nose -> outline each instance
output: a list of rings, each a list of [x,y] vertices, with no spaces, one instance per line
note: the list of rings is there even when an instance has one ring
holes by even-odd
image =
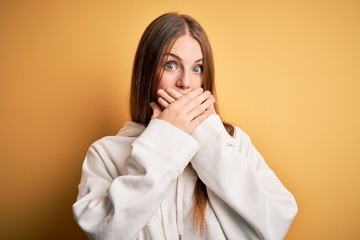
[[[180,75],[179,76],[178,80],[176,82],[176,86],[183,89],[187,89],[190,88],[191,80],[191,74],[187,71],[182,71]]]

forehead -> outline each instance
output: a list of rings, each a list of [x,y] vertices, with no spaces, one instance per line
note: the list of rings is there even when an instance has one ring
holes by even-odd
[[[173,46],[170,51],[172,53],[177,55],[181,57],[183,56],[183,57],[187,56],[189,58],[193,58],[191,57],[198,59],[203,57],[200,45],[198,41],[189,35],[188,34],[183,36],[182,36],[176,40]]]

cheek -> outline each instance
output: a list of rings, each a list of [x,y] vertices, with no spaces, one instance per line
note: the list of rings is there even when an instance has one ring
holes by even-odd
[[[165,89],[170,87],[174,88],[176,81],[176,74],[172,72],[164,72],[162,75],[162,76],[159,83],[158,89]]]
[[[196,76],[192,82],[192,88],[198,88],[203,86],[203,77],[201,76]]]

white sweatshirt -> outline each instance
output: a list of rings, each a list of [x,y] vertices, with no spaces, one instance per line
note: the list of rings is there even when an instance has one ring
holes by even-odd
[[[189,135],[163,120],[151,120],[147,127],[134,122],[127,122],[117,135],[103,138],[92,144],[84,161],[82,174],[77,201],[72,207],[76,221],[90,239],[113,240],[142,240],[183,239],[187,240],[202,239],[220,240],[225,239],[264,239],[279,240],[284,238],[297,211],[297,206],[294,198],[278,179],[252,144],[248,136],[236,126],[234,139],[228,135],[218,115],[212,115]],[[209,199],[206,211],[206,220],[207,226],[205,235],[201,236],[193,229],[192,212],[194,187],[197,179],[196,173],[206,185]]]

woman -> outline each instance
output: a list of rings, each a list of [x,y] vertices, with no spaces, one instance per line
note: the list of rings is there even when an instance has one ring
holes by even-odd
[[[215,239],[283,239],[297,211],[297,205],[292,195],[281,183],[252,144],[248,136],[238,127],[223,123],[219,117],[215,101],[214,71],[211,47],[204,31],[197,21],[189,16],[175,13],[168,13],[157,18],[146,29],[140,41],[134,62],[131,86],[130,107],[132,121],[126,123],[116,136],[105,137],[92,144],[84,161],[82,174],[77,201],[73,206],[74,216],[79,225],[91,239]]]

